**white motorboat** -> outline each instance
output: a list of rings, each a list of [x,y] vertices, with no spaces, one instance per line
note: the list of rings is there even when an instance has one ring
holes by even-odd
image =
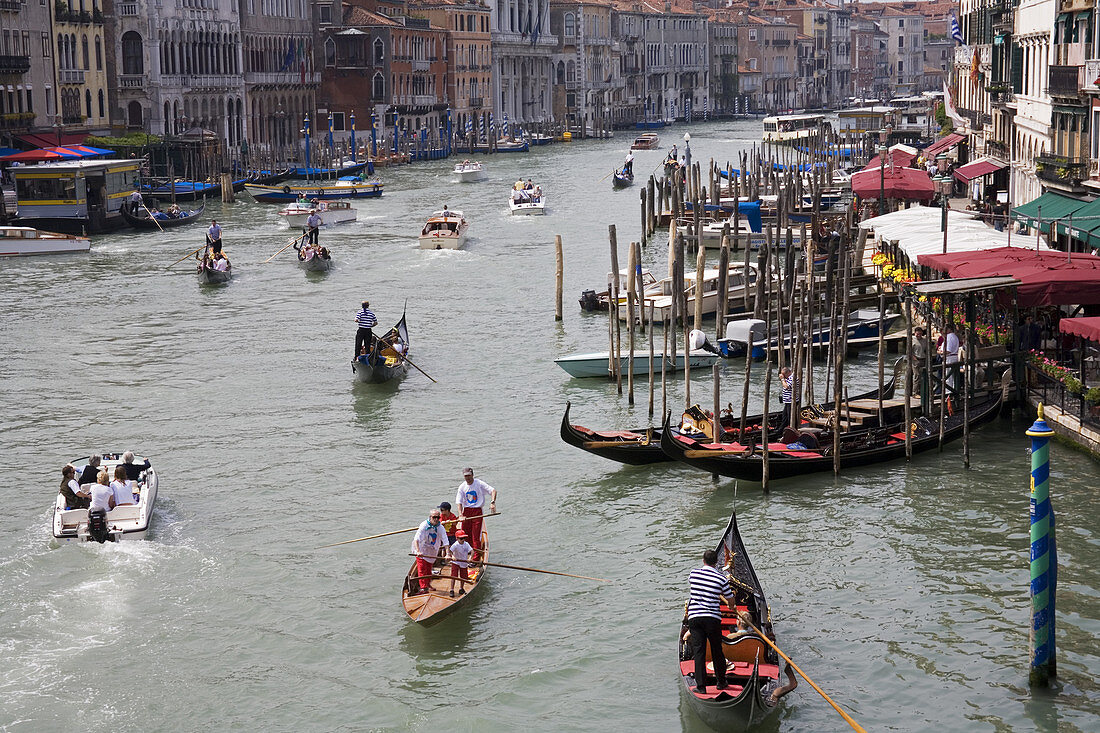
[[[606,290],[599,292],[592,290],[583,291],[579,300],[582,310],[590,312],[597,311],[608,311],[610,302],[610,293]],[[648,269],[642,269],[640,275],[640,287],[645,295],[655,295],[660,294],[658,282]],[[620,304],[625,303],[630,271],[627,267],[619,270],[619,280]],[[606,278],[609,285],[615,277],[612,273],[608,273]]]
[[[462,212],[445,209],[433,213],[421,231],[419,238],[420,249],[460,249],[466,242],[469,225]]]
[[[88,237],[43,231],[31,227],[13,226],[0,227],[0,256],[23,256],[80,252],[87,252],[90,248],[90,241]]]
[[[705,248],[720,248],[724,229],[728,221],[730,228],[730,247],[734,250],[742,250],[747,247],[755,249],[766,244],[766,235],[762,232],[751,232],[743,221],[735,237],[731,220],[712,221],[702,225],[700,229],[699,244]],[[801,228],[791,227],[793,245],[802,246]],[[786,241],[786,234],[777,231],[774,236],[780,240],[777,244],[785,247]],[[678,233],[682,236],[689,236],[689,231],[686,224],[677,227]]]
[[[606,377],[610,375],[610,360],[609,352],[600,352],[576,354],[555,359],[555,363],[575,378]],[[666,371],[683,371],[685,362],[684,353],[679,350],[674,357],[661,352],[655,353],[654,373],[659,374],[663,363]],[[720,357],[716,352],[701,349],[691,350],[687,361],[692,369],[710,369]],[[634,358],[634,376],[647,376],[649,371],[649,350],[643,347],[636,350]],[[620,363],[621,374],[626,375],[629,370],[629,354],[625,351],[621,354]]]
[[[152,467],[146,467],[131,486],[136,500],[135,504],[115,507],[106,513],[105,540],[115,542],[122,540],[144,540],[152,515],[158,490],[158,475]],[[53,537],[59,542],[105,541],[95,537],[95,527],[89,527],[89,512],[87,508],[67,509],[65,496],[58,493],[55,502],[52,524]],[[123,462],[121,453],[102,455],[101,469],[113,476],[115,467]],[[87,464],[88,457],[70,461],[79,475]],[[143,465],[146,459],[135,456],[135,465]],[[82,488],[91,488],[86,483]]]
[[[454,174],[460,182],[477,182],[485,179],[486,175],[483,167],[480,162],[467,160],[455,165],[454,170]]]
[[[718,268],[706,268],[703,275],[702,288],[698,287],[696,272],[690,271],[684,273],[684,286],[687,293],[686,311],[689,316],[694,313],[697,294],[701,292],[703,315],[715,315],[719,305],[719,294],[718,289],[720,272]],[[651,306],[655,322],[664,322],[671,318],[673,285],[672,278],[665,278],[646,290],[642,300],[640,310],[636,312],[636,318],[644,322],[648,322]],[[739,312],[745,310],[745,290],[746,283],[744,265],[734,264],[729,267],[727,278],[727,312]],[[754,296],[757,277],[756,268],[750,265],[748,281],[750,286],[748,290],[750,299]],[[621,320],[628,320],[628,312],[623,298],[620,302],[619,315]]]
[[[533,189],[519,189],[513,188],[510,194],[509,203],[511,215],[545,215],[545,198],[539,186]]]
[[[277,214],[285,218],[290,228],[299,228],[304,227],[311,211],[315,210],[322,220],[322,227],[357,220],[357,211],[346,201],[328,201],[322,200],[315,205],[305,202],[298,201],[289,204]]]

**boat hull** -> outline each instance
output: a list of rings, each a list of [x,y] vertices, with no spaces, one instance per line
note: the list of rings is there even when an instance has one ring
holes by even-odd
[[[212,285],[228,283],[232,278],[232,268],[225,271],[220,271],[200,265],[197,272],[198,281],[200,285]]]
[[[318,212],[322,220],[321,226],[325,227],[337,224],[352,222],[357,220],[357,212],[354,210],[340,210],[338,211],[328,211]],[[296,214],[284,214],[280,213],[286,220],[290,228],[304,228],[309,215],[308,213]]]
[[[266,203],[288,203],[296,201],[301,196],[311,199],[323,200],[377,198],[383,196],[383,183],[376,182],[345,186],[268,186],[246,185],[246,190],[257,202]]]
[[[510,209],[512,215],[545,215],[545,205],[544,201],[533,203],[517,203],[509,201]]]
[[[485,169],[479,169],[457,170],[453,171],[455,176],[459,182],[465,182],[469,183],[483,181],[486,177]]]
[[[299,259],[298,262],[300,268],[307,272],[325,272],[332,268],[332,261],[331,257],[327,258],[323,258],[318,256],[314,256],[308,259]]]
[[[144,230],[157,230],[182,226],[193,223],[204,215],[205,202],[197,209],[186,212],[181,212],[180,216],[176,218],[155,219],[149,215],[141,216],[136,216],[128,210],[125,204],[120,212],[127,224],[133,228]]]
[[[41,238],[15,237],[0,236],[0,257],[9,256],[30,256],[71,253],[82,253],[90,251],[90,240],[86,237],[58,235],[53,233],[41,232],[47,234],[53,235]],[[4,233],[4,228],[0,227],[0,235]]]
[[[610,358],[607,352],[588,353],[564,357],[554,360],[557,364],[574,378],[584,378],[609,377]],[[674,358],[658,354],[654,356],[654,374],[660,374],[663,361],[666,371],[684,371],[685,359],[683,353],[677,353]],[[719,357],[714,353],[698,350],[692,352],[687,362],[692,369],[709,369],[716,363]],[[635,353],[633,374],[637,377],[647,376],[649,372],[649,352]],[[629,370],[629,355],[623,355],[620,360],[621,373],[625,375]]]
[[[613,175],[612,182],[613,188],[618,189],[628,188],[634,184],[634,178],[632,174],[630,175],[616,173]]]
[[[455,250],[461,249],[465,245],[467,238],[465,233],[456,235],[449,233],[445,235],[441,234],[437,236],[434,232],[428,235],[421,235],[419,238],[419,245],[420,249],[431,250],[438,250],[442,249]]]

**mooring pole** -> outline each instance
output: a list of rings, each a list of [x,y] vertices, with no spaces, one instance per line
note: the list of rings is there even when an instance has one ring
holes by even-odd
[[[1031,658],[1030,662],[1029,683],[1034,687],[1047,687],[1056,676],[1056,664],[1054,627],[1057,568],[1057,557],[1054,530],[1054,519],[1049,496],[1049,439],[1054,433],[1045,421],[1041,402],[1037,411],[1037,419],[1026,433],[1031,439],[1030,542],[1030,573],[1031,623],[1029,637]]]

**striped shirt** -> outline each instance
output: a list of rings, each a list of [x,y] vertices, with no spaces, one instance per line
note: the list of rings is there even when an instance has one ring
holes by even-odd
[[[357,314],[356,318],[359,328],[371,329],[378,323],[377,318],[373,312],[366,308],[362,308]]]
[[[793,393],[795,381],[793,374],[782,379],[781,400],[782,404],[789,404],[793,402]]]
[[[733,597],[733,591],[727,578],[722,572],[713,567],[705,565],[691,571],[689,575],[690,595],[688,606],[688,618],[721,618],[720,601],[721,596]]]

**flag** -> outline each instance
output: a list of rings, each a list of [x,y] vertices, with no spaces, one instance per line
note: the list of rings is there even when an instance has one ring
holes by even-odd
[[[952,99],[951,91],[945,78],[943,82],[944,102],[944,109],[945,113],[952,121],[957,128],[964,129],[966,126],[966,120],[958,114]]]
[[[970,72],[970,80],[976,83],[980,80],[980,57],[979,48],[975,46],[973,54]]]
[[[285,71],[291,68],[295,59],[295,45],[293,41],[290,41],[284,61],[280,71]]]
[[[536,44],[540,34],[541,24],[541,2],[538,6],[536,19],[533,27],[531,31],[531,45],[533,46]]]
[[[949,31],[951,39],[963,46],[967,45],[963,36],[955,14],[952,12],[949,17]]]

